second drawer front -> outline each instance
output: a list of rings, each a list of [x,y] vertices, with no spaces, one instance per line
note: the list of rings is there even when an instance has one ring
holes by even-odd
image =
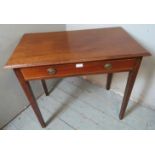
[[[60,77],[64,77],[78,75],[94,74],[116,72],[127,71],[131,69],[135,66],[136,60],[137,59],[124,59],[122,60],[116,60],[102,61],[90,62],[82,63],[70,64],[56,65],[52,65],[36,67],[22,68],[21,70],[25,79],[27,80],[40,79],[53,78]]]

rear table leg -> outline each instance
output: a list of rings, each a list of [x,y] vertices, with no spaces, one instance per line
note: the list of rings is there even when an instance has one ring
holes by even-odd
[[[112,73],[108,73],[107,77],[107,81],[106,88],[108,90],[110,90],[111,83],[113,75]]]
[[[41,80],[41,81],[44,91],[47,97],[49,94],[45,80]]]

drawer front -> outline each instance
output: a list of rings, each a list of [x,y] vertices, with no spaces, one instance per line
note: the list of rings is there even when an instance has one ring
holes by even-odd
[[[80,75],[95,74],[105,73],[116,72],[126,71],[130,70],[134,67],[136,63],[136,59],[121,59],[119,60],[112,60],[100,61],[90,62],[80,63],[70,64],[54,65],[42,66],[36,67],[22,68],[21,71],[26,81],[27,80],[39,79],[54,78],[63,77]]]

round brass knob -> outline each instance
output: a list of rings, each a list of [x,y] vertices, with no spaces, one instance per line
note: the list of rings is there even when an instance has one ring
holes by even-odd
[[[112,68],[112,64],[108,63],[104,65],[104,68],[107,69],[111,69]]]
[[[47,70],[48,74],[51,74],[52,75],[56,73],[56,69],[52,68],[48,68]]]

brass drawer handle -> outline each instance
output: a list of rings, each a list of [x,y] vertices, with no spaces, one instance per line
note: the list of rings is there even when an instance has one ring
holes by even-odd
[[[104,68],[107,69],[111,69],[112,68],[112,64],[108,63],[104,65]]]
[[[56,69],[52,68],[48,68],[47,70],[48,74],[52,75],[56,74]]]

